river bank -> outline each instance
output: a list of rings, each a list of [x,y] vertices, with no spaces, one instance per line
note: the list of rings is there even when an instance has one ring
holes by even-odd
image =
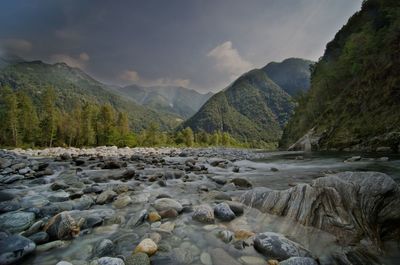
[[[398,250],[392,248],[396,236],[400,215],[396,202],[400,200],[398,184],[400,165],[397,157],[385,156],[370,157],[309,155],[291,152],[267,152],[238,149],[121,148],[111,147],[99,147],[90,149],[56,149],[0,151],[0,202],[1,246],[0,264],[86,264],[203,264],[207,265],[246,264],[312,264],[397,264]],[[379,252],[387,249],[391,252],[379,258]],[[350,230],[352,236],[350,241],[343,240]],[[386,174],[365,172],[378,169]],[[347,203],[350,197],[354,204]],[[348,171],[361,173],[339,173]]]

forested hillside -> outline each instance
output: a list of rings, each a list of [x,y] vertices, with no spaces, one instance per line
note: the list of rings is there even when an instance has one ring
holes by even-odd
[[[364,149],[371,150],[390,148],[397,151],[400,141],[400,2],[396,0],[369,0],[364,2],[361,10],[350,18],[347,24],[338,32],[333,40],[327,44],[324,55],[314,68],[311,80],[311,90],[301,99],[293,117],[285,129],[281,142],[282,147],[287,148],[309,132],[308,136],[302,139],[295,148],[303,148],[306,141],[310,141],[314,149]]]

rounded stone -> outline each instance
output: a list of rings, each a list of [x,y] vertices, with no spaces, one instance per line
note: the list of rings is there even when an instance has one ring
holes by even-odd
[[[9,212],[4,214],[0,215],[0,225],[1,229],[5,230],[11,233],[17,233],[22,231],[30,227],[33,223],[35,219],[35,214],[31,212]]]
[[[142,240],[135,249],[134,252],[135,253],[145,253],[149,255],[152,255],[156,253],[158,249],[157,245],[154,241],[149,238],[145,238],[147,239]]]

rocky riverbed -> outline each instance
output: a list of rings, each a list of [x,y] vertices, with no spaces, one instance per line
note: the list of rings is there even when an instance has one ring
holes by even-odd
[[[41,150],[26,150],[0,151],[0,264],[81,265],[192,264],[216,265],[301,264],[396,264],[400,263],[398,246],[400,231],[400,192],[398,183],[400,166],[398,158],[378,155],[372,157],[354,156],[317,159],[298,153],[271,153],[237,149],[119,148],[113,147],[101,147],[90,149],[70,149],[56,148]],[[383,169],[376,173],[367,170]]]

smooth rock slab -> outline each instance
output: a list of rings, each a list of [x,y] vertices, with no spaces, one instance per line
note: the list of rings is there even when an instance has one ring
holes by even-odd
[[[383,236],[387,237],[389,230],[391,235],[397,235],[400,231],[398,224],[400,220],[400,191],[399,186],[392,178],[385,174],[376,172],[343,172],[338,174],[330,175],[315,180],[310,184],[300,184],[288,190],[277,191],[266,188],[256,188],[241,195],[241,201],[247,205],[259,209],[260,211],[287,217],[307,226],[313,226],[337,236],[342,244],[358,241],[362,237],[367,237],[379,247]]]
[[[270,259],[275,259],[279,261],[285,260],[292,257],[311,257],[311,253],[306,249],[297,243],[290,240],[283,236],[283,235],[271,232],[266,232],[257,235],[254,240],[254,248],[259,252],[265,256]]]
[[[11,233],[17,233],[22,231],[30,227],[33,223],[35,219],[35,214],[31,212],[9,212],[4,214],[0,215],[0,226],[2,230],[5,230]]]
[[[14,263],[21,259],[23,257],[31,253],[35,250],[36,246],[34,242],[22,236],[16,235],[12,235],[7,237],[0,240],[0,265],[6,265]]]

